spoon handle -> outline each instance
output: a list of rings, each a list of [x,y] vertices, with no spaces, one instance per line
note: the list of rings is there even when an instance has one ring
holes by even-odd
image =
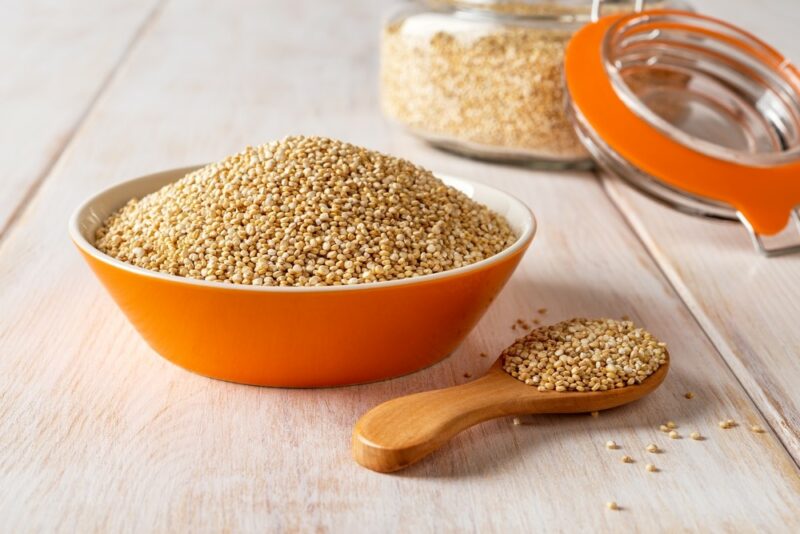
[[[352,455],[360,465],[375,471],[387,473],[401,469],[421,459],[441,446],[458,433],[474,425],[492,418],[519,413],[521,405],[519,395],[508,389],[508,378],[491,373],[469,383],[448,388],[424,392],[393,399],[377,406],[361,417],[355,426],[352,439]]]

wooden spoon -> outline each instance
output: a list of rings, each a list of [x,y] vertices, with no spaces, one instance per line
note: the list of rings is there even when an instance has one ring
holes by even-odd
[[[663,381],[668,371],[669,361],[668,354],[666,361],[640,384],[599,392],[540,392],[536,387],[527,385],[505,372],[499,359],[483,377],[463,385],[409,395],[391,400],[377,406],[361,417],[355,425],[352,440],[352,455],[360,465],[372,470],[385,473],[396,471],[416,462],[437,449],[458,433],[474,425],[496,417],[521,414],[576,413],[599,411],[620,406],[637,400],[656,389]]]

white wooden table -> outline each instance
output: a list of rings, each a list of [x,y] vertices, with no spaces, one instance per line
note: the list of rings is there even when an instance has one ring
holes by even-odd
[[[548,173],[476,162],[437,152],[387,125],[378,114],[376,79],[378,30],[387,2],[123,0],[23,1],[0,3],[0,499],[0,531],[352,531],[381,532],[542,530],[800,532],[800,255],[767,260],[756,254],[741,226],[700,220],[662,208],[615,180],[582,173]],[[460,349],[444,362],[414,375],[373,385],[321,390],[288,390],[241,386],[194,376],[164,361],[145,345],[87,269],[65,235],[68,215],[84,197],[112,182],[153,171],[221,158],[241,147],[294,133],[332,136],[408,158],[437,171],[484,181],[517,194],[533,208],[540,221],[540,234],[505,291]],[[517,317],[533,317],[537,308],[547,308],[546,321],[576,316],[631,316],[669,343],[674,364],[668,380],[650,399],[598,416],[528,417],[517,427],[508,418],[477,426],[422,463],[392,477],[365,471],[349,458],[352,423],[368,408],[397,395],[464,382],[464,371],[479,374],[491,363],[480,352],[496,354],[517,335],[509,327]],[[794,0],[694,0],[700,10],[744,25],[800,61],[800,12]],[[707,440],[667,440],[657,426],[671,418],[684,436],[697,429]],[[720,430],[718,419],[737,419],[739,428]],[[666,449],[655,457],[643,451],[650,441]],[[604,449],[608,438],[623,445],[618,452]],[[618,501],[622,511],[605,510],[608,500]],[[649,460],[662,470],[657,474],[643,470]],[[766,434],[751,433],[750,424],[762,424]],[[635,457],[633,465],[619,462],[622,453]]]

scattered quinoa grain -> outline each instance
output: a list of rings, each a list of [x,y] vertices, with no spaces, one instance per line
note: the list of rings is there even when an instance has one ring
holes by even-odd
[[[765,430],[759,425],[752,425],[751,427],[751,431],[755,433],[765,433]]]
[[[610,501],[606,503],[606,507],[610,510],[619,510],[619,506],[618,505],[615,501]]]
[[[543,315],[547,313],[547,308],[541,308],[536,311],[540,314]]]
[[[321,286],[359,284],[409,278],[446,271],[474,263],[506,249],[516,238],[505,219],[437,179],[432,173],[409,162],[333,139],[297,136],[255,147],[250,147],[219,162],[201,168],[141,199],[134,199],[109,217],[95,235],[97,248],[112,257],[146,269],[189,278],[248,285],[279,286]]]
[[[666,423],[666,427],[670,429],[674,429],[678,428],[678,425],[673,421],[669,421]]]
[[[625,455],[621,457],[621,462],[624,463],[632,463],[634,462],[633,458],[627,455]]]
[[[663,424],[659,426],[659,430],[662,432],[666,433],[670,432],[670,428]]]
[[[611,450],[620,448],[619,447],[614,440],[611,440],[607,441],[605,445],[607,449]]]
[[[521,419],[518,417],[514,417],[513,420],[513,425],[517,426],[521,425]]]
[[[668,435],[670,439],[680,439],[680,436],[678,432],[674,430],[671,430]]]
[[[736,423],[733,419],[728,419],[726,420],[719,421],[718,426],[723,429],[729,429],[734,427],[738,425]]]
[[[660,450],[658,446],[654,444],[648,444],[646,448],[647,452],[653,453],[657,453],[661,451]]]
[[[463,378],[471,378],[472,376],[473,375],[469,372],[464,372],[463,376],[465,377]]]
[[[690,438],[694,440],[701,440],[703,439],[702,435],[698,432],[695,431],[690,434]]]
[[[694,393],[692,392],[688,392],[683,396],[687,399],[693,399],[694,397]]]
[[[484,352],[482,352],[478,355],[483,358],[485,358],[489,356]]]
[[[501,354],[503,369],[514,377],[543,391],[604,391],[639,384],[667,360],[667,352],[663,343],[658,342],[649,332],[635,327],[633,323],[607,319],[592,320],[577,318],[532,330],[527,336],[517,340]]]
[[[646,464],[645,469],[649,472],[657,472],[658,470],[658,468],[653,464]]]

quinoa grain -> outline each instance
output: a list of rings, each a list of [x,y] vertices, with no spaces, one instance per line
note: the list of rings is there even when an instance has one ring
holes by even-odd
[[[542,391],[602,391],[634,385],[642,382],[667,360],[666,346],[659,342],[643,329],[637,328],[630,322],[622,322],[611,319],[591,320],[579,318],[535,329],[502,352],[503,369],[517,379]]]
[[[246,149],[217,163],[210,164],[141,199],[135,199],[113,214],[96,233],[96,248],[109,255],[142,268],[183,277],[238,284],[273,286],[317,286],[357,284],[415,277],[450,270],[480,261],[507,248],[516,238],[505,219],[438,180],[433,174],[404,160],[331,139],[299,136]]]
[[[427,25],[412,21],[395,22],[385,28],[382,39],[381,84],[381,105],[385,114],[428,138],[452,139],[504,152],[509,149],[530,152],[539,157],[558,159],[586,158],[587,154],[577,137],[564,110],[564,86],[562,80],[562,69],[565,47],[573,32],[569,30],[494,26],[487,31],[429,31]]]

